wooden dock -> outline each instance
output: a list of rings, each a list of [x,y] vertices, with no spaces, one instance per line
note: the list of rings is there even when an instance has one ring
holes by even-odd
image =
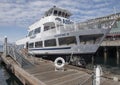
[[[85,70],[87,69],[83,69],[78,67],[67,65],[63,68],[65,68],[65,71],[55,71],[55,67],[53,62],[44,60],[43,59],[35,58],[34,61],[34,66],[30,67],[31,66],[26,67],[22,67],[13,60],[10,56],[5,56],[3,53],[2,58],[3,62],[5,63],[9,70],[11,70],[18,79],[25,85],[92,85],[92,77],[90,73],[92,72]],[[111,80],[111,79],[106,78],[102,77],[101,80],[101,85],[120,85],[120,82]],[[27,60],[31,60],[31,57],[27,57]]]

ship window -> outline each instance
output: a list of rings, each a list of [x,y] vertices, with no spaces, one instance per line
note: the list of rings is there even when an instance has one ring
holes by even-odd
[[[37,41],[39,42],[35,42],[35,48],[42,47],[42,41]]]
[[[40,27],[38,28],[36,28],[34,33],[36,34],[40,33]]]
[[[61,16],[61,11],[59,11],[58,16]]]
[[[45,47],[56,46],[56,39],[51,39],[49,40],[45,40]]]
[[[44,26],[44,31],[46,31],[50,29],[50,27],[48,26]]]
[[[58,39],[59,43],[59,45],[68,45],[77,44],[76,39],[76,37],[74,36],[69,36],[71,37],[66,37],[60,38]]]
[[[65,15],[66,19],[68,15],[67,16],[67,12]]]
[[[57,10],[54,10],[54,15],[57,15]]]
[[[34,43],[29,43],[29,48],[33,48],[34,47]]]
[[[48,16],[50,16],[52,14],[52,10],[48,11],[47,17]]]
[[[65,17],[65,13],[63,11],[62,16]]]
[[[80,42],[82,44],[94,44],[97,43],[95,44],[99,43],[103,35],[101,34],[99,35],[89,35],[79,36]]]
[[[31,36],[33,34],[33,30],[29,32],[28,36]]]
[[[44,26],[44,31],[51,30],[49,29],[54,29],[55,27],[55,23],[51,22],[47,23],[45,23]]]

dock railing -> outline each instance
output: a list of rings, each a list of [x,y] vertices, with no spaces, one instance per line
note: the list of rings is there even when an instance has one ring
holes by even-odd
[[[23,55],[16,49],[14,45],[11,45],[7,46],[8,53],[6,54],[11,56],[11,58],[12,58],[22,67],[29,66],[33,66],[33,64],[26,59],[25,59],[24,55]]]
[[[7,56],[9,55],[19,66],[24,68],[25,67],[34,66],[31,62],[26,59],[25,60],[25,55],[21,53],[19,49],[18,50],[15,44],[8,44],[7,41],[7,37],[5,37],[4,49],[4,53],[6,57]]]

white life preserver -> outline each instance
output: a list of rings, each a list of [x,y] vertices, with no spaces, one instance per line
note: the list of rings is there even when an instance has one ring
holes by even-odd
[[[56,68],[63,68],[65,64],[65,60],[61,57],[59,57],[55,59],[54,63]],[[63,64],[58,64],[58,61],[61,61],[62,63]]]

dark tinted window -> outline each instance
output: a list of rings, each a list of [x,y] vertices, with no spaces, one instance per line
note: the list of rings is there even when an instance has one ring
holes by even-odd
[[[57,11],[55,9],[54,11],[54,15],[57,15]]]
[[[51,22],[47,23],[45,23],[44,26],[44,31],[47,31],[55,28],[55,23]]]
[[[42,41],[37,41],[39,42],[35,42],[35,48],[42,47]]]
[[[34,33],[36,33],[34,34],[40,33],[40,27],[38,28],[36,28]]]
[[[94,35],[89,35],[79,36],[80,42],[80,44],[95,44],[96,42],[96,44],[100,42],[103,35],[102,34],[96,35],[98,34]]]
[[[44,26],[44,31],[46,31],[50,29],[50,27],[48,26]]]
[[[29,32],[28,36],[31,36],[33,34],[33,30]]]
[[[63,11],[62,14],[63,18],[65,15],[65,13]]]
[[[68,45],[73,44],[77,44],[76,39],[76,37],[72,36],[68,37],[66,37],[60,38],[58,39],[59,43],[59,45]]]
[[[34,43],[29,43],[29,48],[33,48],[34,47]]]
[[[59,11],[58,16],[62,15],[61,14],[61,11]]]
[[[45,40],[45,47],[54,46],[56,46],[56,40],[55,39],[51,39],[49,40]]]

